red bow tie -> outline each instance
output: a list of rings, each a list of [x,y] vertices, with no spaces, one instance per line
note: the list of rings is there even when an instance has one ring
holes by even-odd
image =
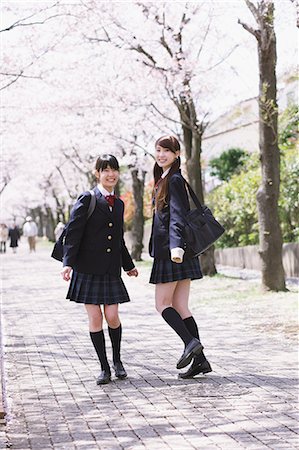
[[[115,195],[109,195],[105,196],[106,199],[109,205],[109,206],[113,207],[114,205],[114,204],[116,197]]]

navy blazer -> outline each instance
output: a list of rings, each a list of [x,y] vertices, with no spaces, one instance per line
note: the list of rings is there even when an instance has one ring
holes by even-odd
[[[94,211],[87,221],[87,214],[91,196],[90,192],[86,192],[79,196],[77,201],[72,209],[64,243],[64,252],[63,265],[72,267],[74,271],[90,274],[111,274],[119,277],[121,273],[121,266],[126,272],[134,268],[134,264],[125,244],[123,236],[123,221],[124,205],[123,201],[117,198],[111,212],[107,201],[96,186],[94,190],[96,197],[96,206]]]
[[[177,247],[183,248],[185,251],[187,246],[183,230],[186,223],[186,214],[190,209],[190,205],[185,185],[180,169],[169,178],[169,203],[161,211],[155,211],[153,218],[152,229],[149,245],[149,251],[151,256],[158,259],[171,259],[170,250]],[[184,259],[188,256],[186,252]]]

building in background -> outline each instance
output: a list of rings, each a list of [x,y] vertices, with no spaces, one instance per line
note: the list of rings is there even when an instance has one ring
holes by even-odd
[[[222,152],[232,148],[240,148],[251,153],[259,150],[259,128],[258,105],[258,96],[241,101],[211,123],[207,128],[202,141],[202,157],[204,164],[203,176],[205,187],[205,191],[208,192],[216,186],[219,182],[216,178],[209,175],[209,160],[220,156]],[[288,73],[279,79],[278,84],[278,99],[279,111],[282,112],[287,107],[298,102],[298,77],[293,74]]]

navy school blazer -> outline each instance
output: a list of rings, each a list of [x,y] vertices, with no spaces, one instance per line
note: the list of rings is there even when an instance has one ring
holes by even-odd
[[[149,243],[149,251],[151,256],[158,259],[171,259],[170,250],[177,247],[183,248],[186,251],[187,245],[183,230],[186,223],[186,214],[190,209],[190,205],[185,185],[180,169],[169,178],[169,202],[163,209],[154,213],[152,227],[151,235]],[[184,259],[188,258],[187,251],[184,255]]]
[[[121,272],[121,267],[126,271],[133,269],[134,265],[123,238],[123,221],[124,205],[123,200],[116,198],[111,212],[107,201],[96,186],[94,190],[96,198],[96,205],[93,213],[87,221],[87,213],[91,195],[88,191],[81,194],[72,209],[64,243],[64,249],[63,266],[68,266],[72,267],[74,271],[89,274],[108,274],[120,276]]]

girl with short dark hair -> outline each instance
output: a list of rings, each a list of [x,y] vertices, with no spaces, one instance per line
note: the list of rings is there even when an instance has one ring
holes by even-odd
[[[91,199],[91,192],[86,192],[80,195],[72,210],[65,237],[62,277],[67,281],[71,280],[67,296],[72,301],[84,304],[88,315],[90,336],[101,365],[101,372],[97,379],[97,384],[108,384],[111,379],[111,371],[107,357],[103,327],[103,314],[108,324],[108,330],[112,345],[113,355],[113,367],[117,378],[122,379],[127,377],[127,373],[122,363],[120,353],[122,328],[118,312],[118,304],[130,301],[127,291],[121,277],[121,268],[123,268],[129,276],[139,276],[126,246],[123,235],[124,202],[114,195],[114,189],[119,179],[119,165],[115,156],[108,154],[99,157],[96,162],[95,173],[98,183],[93,190],[96,198],[96,207],[88,219],[88,210]]]

